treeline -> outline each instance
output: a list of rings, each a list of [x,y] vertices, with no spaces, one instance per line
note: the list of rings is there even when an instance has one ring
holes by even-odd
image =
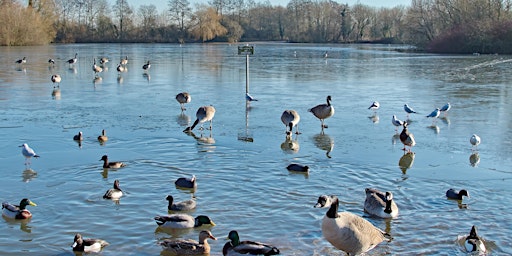
[[[167,9],[159,10],[153,5],[142,5],[136,9],[126,0],[117,0],[111,5],[105,0],[27,0],[0,0],[0,45],[28,45],[56,43],[119,42],[153,42],[176,43],[222,41],[228,42],[251,41],[278,41],[316,43],[348,43],[361,42],[402,43],[414,45],[419,49],[431,52],[458,53],[512,53],[512,25],[511,0],[411,0],[410,6],[398,6],[391,8],[376,8],[361,4],[349,5],[330,0],[290,0],[287,6],[273,6],[270,1],[258,2],[251,0],[211,0],[206,4],[191,6],[188,0],[167,0]]]

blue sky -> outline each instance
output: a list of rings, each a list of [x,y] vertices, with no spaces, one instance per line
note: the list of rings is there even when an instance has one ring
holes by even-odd
[[[412,0],[343,0],[341,1],[336,1],[339,3],[346,3],[350,5],[355,5],[353,4],[359,3],[371,6],[378,7],[394,7],[400,5],[409,6]],[[141,5],[147,5],[152,4],[156,6],[159,11],[167,8],[168,0],[128,0],[128,3],[136,8]],[[286,6],[291,0],[271,0],[270,2],[274,5],[279,5]],[[204,3],[206,4],[210,1],[206,0],[189,0],[189,1],[193,7],[197,3]],[[257,2],[264,2],[264,0],[254,0]],[[115,0],[110,1],[115,2]]]

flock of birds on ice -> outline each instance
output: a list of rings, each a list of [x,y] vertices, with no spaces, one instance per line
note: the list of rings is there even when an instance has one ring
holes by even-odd
[[[321,225],[322,233],[326,240],[336,248],[343,251],[349,255],[358,255],[369,251],[384,241],[392,241],[391,236],[362,217],[352,213],[339,211],[339,201],[336,195],[323,195],[318,198],[315,208],[328,208]],[[167,251],[176,255],[206,255],[210,253],[209,239],[218,240],[209,230],[201,230],[198,235],[198,240],[164,239],[158,243]],[[399,213],[399,209],[393,198],[392,192],[379,190],[367,187],[364,205],[364,211],[376,217],[385,218],[396,218]],[[228,235],[228,239],[223,248],[223,255],[275,255],[280,253],[279,249],[269,244],[255,241],[241,241],[237,230],[231,230]],[[195,218],[185,213],[175,213],[153,217],[157,224],[162,227],[177,229],[186,228],[195,228],[203,226],[215,226],[213,220],[208,216],[200,215]],[[26,207],[37,205],[25,197],[17,206],[6,202],[2,203],[2,213],[4,217],[15,219],[28,219],[33,216]],[[78,252],[98,252],[110,244],[103,239],[89,238],[85,239],[78,233],[74,236],[73,251]],[[212,123],[216,109],[212,106],[201,106],[196,112],[196,119],[192,125],[186,128],[183,132],[190,133],[199,124],[201,129],[212,129]],[[459,238],[464,242],[466,251],[481,254],[485,254],[487,250],[483,239],[478,235],[476,226],[472,226],[468,235]],[[416,144],[413,133],[409,131],[407,121],[400,120],[393,114],[391,122],[396,128],[403,127],[399,137],[404,146],[403,150],[409,153]],[[320,120],[322,130],[328,127],[324,121],[335,114],[334,108],[331,104],[331,96],[327,96],[326,102],[307,110]],[[290,109],[282,111],[281,120],[286,128],[286,137],[292,136],[295,127],[295,134],[300,134],[298,127],[300,116],[297,111]],[[180,212],[194,210],[197,203],[192,199],[176,202],[170,194],[167,198],[169,212]],[[106,191],[103,198],[117,200],[123,196],[123,192],[120,187],[119,180],[115,180],[112,188]],[[180,178],[175,181],[176,187],[193,189],[197,187],[196,176],[188,178]],[[461,202],[464,196],[469,197],[469,192],[464,189],[460,190],[448,189],[445,197]],[[40,157],[28,144],[23,143],[21,153],[26,159],[25,165],[30,165],[31,158]],[[117,169],[126,166],[121,162],[109,161],[108,156],[104,154],[101,159],[104,169]],[[451,108],[450,102],[440,108],[437,108],[425,117],[437,120],[444,111],[445,115]],[[182,92],[175,97],[180,106],[182,111],[186,110],[185,104],[191,102],[190,93]],[[308,172],[310,167],[298,164],[290,164],[287,169],[294,172]],[[471,144],[475,149],[481,142],[479,135],[473,134],[469,140]],[[128,62],[128,56],[120,61],[117,67],[118,72],[123,73]],[[403,108],[407,115],[418,113],[406,103]],[[98,137],[98,141],[103,142],[109,140],[104,129]],[[380,108],[380,102],[374,101],[368,109],[376,111]],[[102,68],[96,64],[95,58],[92,67],[95,74],[102,72]],[[51,76],[51,81],[60,85],[61,77],[57,74]],[[72,138],[76,141],[83,141],[83,135],[81,131]],[[246,92],[246,101],[258,101],[254,97]],[[73,58],[67,61],[71,66],[77,62],[77,53]],[[26,57],[15,62],[19,64],[26,64]],[[150,67],[150,61],[141,67],[147,71]],[[100,58],[101,65],[109,61],[105,58]],[[203,123],[209,123],[209,127],[203,128]],[[49,63],[54,64],[54,60],[50,58]]]

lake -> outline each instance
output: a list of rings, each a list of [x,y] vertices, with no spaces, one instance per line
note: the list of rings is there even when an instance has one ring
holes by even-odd
[[[178,201],[196,197],[197,207],[190,215],[209,215],[217,225],[210,229],[219,240],[210,242],[213,255],[221,255],[229,230],[237,230],[242,239],[270,243],[279,248],[282,255],[345,255],[322,238],[321,221],[327,210],[313,208],[319,195],[334,194],[340,198],[340,210],[359,214],[395,238],[376,247],[367,255],[466,255],[456,238],[469,233],[472,225],[476,225],[492,255],[512,255],[511,181],[512,177],[512,84],[512,57],[496,55],[436,55],[395,51],[401,45],[337,45],[256,43],[254,55],[249,57],[249,91],[258,101],[246,102],[246,57],[237,53],[238,44],[81,44],[0,48],[0,112],[0,157],[1,161],[0,200],[17,204],[23,198],[29,198],[38,205],[28,208],[33,214],[31,221],[13,221],[5,218],[1,220],[0,255],[73,255],[71,247],[75,233],[106,240],[111,244],[103,249],[102,255],[166,255],[157,242],[165,238],[196,238],[201,228],[179,231],[158,229],[153,217],[167,213],[166,195],[171,194]],[[374,218],[363,212],[366,187],[392,192],[400,210],[399,217],[391,220]],[[195,129],[190,135],[182,131],[195,120],[196,109],[211,104],[216,108],[212,131]],[[412,154],[406,154],[391,122],[392,114],[402,120],[409,119],[409,129],[417,139]],[[285,109],[295,109],[301,116],[299,127],[301,133],[287,140],[280,116]],[[336,113],[324,122],[329,126],[322,132],[320,122],[307,110],[326,101],[330,94]],[[177,189],[173,183],[178,177],[197,176],[197,191]],[[125,194],[118,202],[101,198],[117,178]],[[40,155],[28,168],[18,146],[26,142]],[[448,188],[467,189],[471,197],[460,203],[444,197]],[[128,165],[120,170],[104,170],[99,160],[106,153],[112,161],[122,161]],[[174,96],[181,91],[190,92],[192,99],[183,114]],[[424,116],[449,101],[452,109],[435,120]],[[286,168],[291,162],[310,166],[309,175],[288,172]],[[111,59],[96,76],[91,67],[101,56]],[[61,74],[60,95],[53,95],[54,86],[50,80],[52,74]],[[468,141],[472,134],[478,134],[482,141],[476,152]],[[127,55],[127,71],[119,75],[115,67]],[[402,107],[406,102],[419,113],[407,116]],[[110,140],[101,145],[96,138],[105,130]],[[85,140],[79,145],[72,137],[81,130]],[[79,60],[74,66],[66,63],[76,52]],[[377,112],[368,109],[374,100],[381,103]],[[152,68],[145,73],[141,66],[149,60]],[[27,63],[18,66],[14,61],[27,56]],[[55,67],[48,64],[48,58],[56,59]]]

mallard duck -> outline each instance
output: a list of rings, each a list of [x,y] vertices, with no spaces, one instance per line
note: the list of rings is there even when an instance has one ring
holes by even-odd
[[[21,145],[18,147],[22,147],[22,155],[26,158],[25,165],[30,165],[31,161],[30,161],[32,157],[39,158],[37,157],[41,157],[40,156],[36,154],[36,153],[33,149],[29,147],[27,143],[25,143]]]
[[[198,241],[193,240],[189,239],[185,240],[177,240],[165,239],[159,243],[164,249],[164,250],[169,251],[177,255],[204,255],[210,253],[210,246],[206,240],[209,239],[217,240],[210,231],[204,230],[199,233]]]
[[[287,166],[287,170],[289,171],[296,172],[308,173],[309,171],[309,167],[304,165],[298,164],[290,164]]]
[[[74,135],[73,140],[78,141],[82,141],[83,139],[83,135],[82,131],[78,131],[80,132],[78,134]]]
[[[446,191],[446,197],[449,199],[459,200],[463,200],[463,196],[465,196],[469,198],[469,193],[467,190],[463,189],[459,191],[451,188]]]
[[[172,214],[170,215],[162,215],[154,217],[157,224],[162,227],[173,228],[192,228],[199,227],[203,225],[210,225],[215,226],[215,224],[210,217],[204,215],[200,215],[195,218],[187,214]]]
[[[404,122],[403,127],[403,129],[400,135],[400,139],[404,146],[403,150],[405,151],[406,150],[406,146],[409,146],[409,152],[411,152],[412,147],[415,146],[416,143],[413,134],[409,132],[407,126],[408,126],[408,122]]]
[[[399,211],[397,206],[393,198],[393,194],[390,192],[382,192],[376,189],[370,188],[365,189],[366,194],[366,198],[364,204],[364,209],[367,213],[383,218],[393,218],[398,216]]]
[[[201,124],[201,128],[199,129],[203,130],[203,123],[210,121],[210,126],[209,128],[211,131],[212,127],[212,120],[214,117],[216,111],[214,107],[212,106],[202,106],[197,110],[196,115],[196,119],[192,126],[188,127],[183,131],[185,132],[189,132],[193,130],[196,126],[196,125],[200,123]]]
[[[175,185],[178,187],[182,188],[186,188],[193,189],[197,187],[196,176],[194,175],[193,174],[191,178],[187,178],[183,177],[179,178],[175,181]]]
[[[57,87],[60,87],[61,77],[60,75],[56,74],[55,74],[51,76],[51,80],[54,86],[55,89],[55,86],[56,88],[55,83],[57,83]]]
[[[187,92],[180,92],[182,93],[178,93],[175,98],[177,98],[176,99],[180,105],[181,106],[181,110],[184,111],[186,110],[185,105],[186,103],[190,103],[191,101],[191,97],[189,93]]]
[[[367,252],[385,240],[388,234],[377,228],[368,221],[361,217],[348,212],[338,212],[339,202],[338,197],[323,195],[319,197],[315,208],[329,208],[322,221],[322,233],[326,240],[338,249],[343,251],[350,255],[355,255]]]
[[[292,134],[294,125],[296,128],[296,134],[300,134],[300,133],[298,129],[298,124],[300,121],[300,116],[297,111],[293,110],[286,110],[282,113],[281,118],[282,123],[286,126],[284,127],[289,128],[289,132],[286,128],[286,133],[289,137]]]
[[[9,218],[16,219],[27,219],[32,217],[32,216],[31,212],[26,209],[26,206],[30,205],[31,206],[38,206],[29,199],[25,198],[21,200],[19,205],[14,205],[7,202],[3,202],[2,205],[2,215]]]
[[[330,117],[335,113],[334,108],[331,104],[331,97],[329,94],[326,99],[327,103],[325,104],[320,104],[308,110],[310,112],[321,121],[321,124],[322,130],[328,126],[324,124],[324,120]]]
[[[108,157],[107,155],[103,155],[101,159],[98,161],[103,161],[103,168],[107,168],[114,169],[121,168],[127,165],[122,162],[110,162],[108,161]]]
[[[99,137],[98,135],[98,139],[97,137],[98,141],[103,142],[108,141],[108,137],[106,135],[106,130],[104,129],[103,128],[102,133]]]
[[[469,236],[466,237],[465,242],[465,247],[468,252],[473,252],[484,253],[486,252],[486,248],[484,243],[482,239],[478,236],[476,226],[473,225],[471,230]]]
[[[73,250],[73,251],[82,252],[98,252],[102,250],[102,248],[109,245],[109,243],[104,240],[91,238],[87,239],[83,239],[81,234],[77,233],[74,238],[74,242],[72,246]]]
[[[116,179],[114,182],[113,186],[114,187],[108,190],[107,190],[103,196],[104,199],[112,199],[116,200],[122,197],[123,196],[123,192],[120,187],[119,184],[119,180]]]
[[[167,201],[168,199],[168,210],[171,211],[188,211],[192,210],[196,208],[196,201],[191,199],[179,202],[174,202],[174,199],[172,195],[168,195],[166,198]]]
[[[235,229],[229,232],[228,238],[230,241],[225,244],[223,248],[223,256],[246,255],[276,255],[280,253],[279,249],[271,245],[263,243],[251,241],[240,241],[239,234]]]

